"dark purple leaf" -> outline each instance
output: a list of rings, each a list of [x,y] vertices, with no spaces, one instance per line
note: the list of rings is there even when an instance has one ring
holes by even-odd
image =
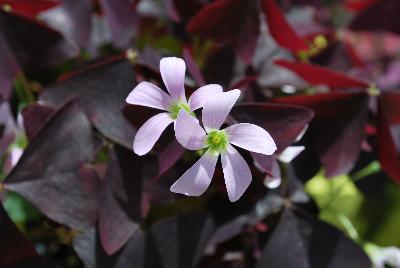
[[[131,148],[134,135],[134,130],[122,114],[122,109],[125,105],[125,100],[129,93],[135,86],[134,74],[133,67],[127,59],[113,59],[102,63],[91,66],[91,68],[77,73],[66,79],[46,88],[40,98],[46,105],[55,106],[61,106],[66,100],[76,95],[79,104],[87,115],[89,119],[104,136],[126,147]]]
[[[313,113],[310,109],[291,105],[283,105],[267,103],[244,103],[234,107],[231,114],[236,121],[243,123],[252,123],[262,127],[268,131],[274,139],[280,153],[282,151],[288,146],[292,144],[310,122],[313,116]]]
[[[18,163],[4,181],[5,188],[19,193],[38,208],[47,216],[55,221],[80,230],[87,230],[93,227],[96,217],[96,193],[97,177],[94,171],[82,165],[92,161],[94,153],[93,138],[90,124],[85,115],[74,102],[69,102],[54,114],[36,136],[32,139]]]
[[[381,1],[376,1],[376,3],[370,6],[362,12],[357,15],[350,26],[350,29],[357,31],[389,31],[400,35],[400,23],[397,17],[398,10],[400,9],[400,2],[397,0],[379,0]]]
[[[199,0],[164,0],[167,9],[170,17],[176,22],[186,22],[195,15],[198,10],[203,6],[203,1]]]
[[[18,62],[26,72],[31,72],[55,65],[59,64],[68,59],[72,58],[78,54],[78,49],[66,41],[61,34],[36,21],[3,11],[0,11],[0,31],[3,35],[5,40],[12,50]]]
[[[153,225],[146,233],[140,230],[135,233],[123,249],[112,256],[108,256],[101,250],[96,232],[92,231],[83,236],[76,239],[74,243],[74,247],[81,259],[90,267],[111,268],[123,268],[128,267],[147,268],[170,267],[194,268],[197,264],[202,256],[206,245],[212,233],[214,224],[212,218],[202,214],[188,214],[162,220]]]
[[[322,267],[328,268],[341,267],[367,268],[372,266],[368,257],[361,248],[337,229],[313,217],[300,215],[291,209],[286,209],[283,214],[276,228],[268,241],[256,266],[257,268],[268,267],[297,267],[301,268]]]
[[[119,48],[128,48],[132,46],[132,39],[136,31],[137,26],[136,23],[136,15],[133,6],[129,0],[121,0],[117,1],[109,0],[99,0],[106,19],[110,28],[114,45]]]
[[[45,124],[46,120],[48,120],[55,110],[53,108],[46,106],[38,104],[34,104],[27,106],[22,112],[24,127],[27,136],[30,141]]]
[[[122,247],[135,233],[140,232],[139,226],[141,219],[141,215],[142,185],[144,181],[150,179],[155,176],[157,172],[154,168],[156,165],[156,161],[150,161],[149,157],[140,157],[134,154],[133,152],[122,147],[116,147],[115,151],[111,152],[107,170],[103,179],[99,195],[98,205],[99,209],[99,232],[102,245],[105,251],[108,255],[112,255]]]
[[[0,158],[1,158],[8,147],[13,141],[15,137],[17,129],[16,128],[16,124],[10,108],[10,105],[6,102],[2,103],[0,103],[0,124],[2,127],[2,135],[0,135]]]
[[[1,205],[0,206],[0,250],[1,254],[0,263],[0,268],[23,268],[27,267],[34,268],[43,268],[50,266],[39,256],[34,247],[31,243],[19,230],[13,223]]]
[[[0,31],[0,100],[8,100],[11,94],[12,86],[13,81],[21,71],[18,63],[12,51],[8,45],[2,33]]]
[[[188,32],[200,35],[203,37],[213,39],[224,44],[229,45],[234,49],[245,63],[250,63],[256,47],[259,33],[259,13],[256,5],[256,1],[238,0],[217,0],[203,7],[189,22],[187,28]]]
[[[92,1],[88,0],[63,0],[62,4],[57,7],[43,13],[41,16],[49,25],[55,29],[63,33],[67,37],[76,42],[80,47],[87,48],[91,48],[91,26],[92,20],[93,5]]]
[[[298,105],[307,107],[313,110],[315,114],[315,118],[311,123],[306,135],[316,149],[321,163],[325,168],[326,177],[332,177],[347,173],[353,168],[361,149],[361,144],[365,137],[364,130],[367,122],[368,100],[368,95],[365,93],[327,93],[325,94],[317,94],[310,96],[297,96],[275,99],[274,101],[281,103]],[[306,150],[311,149],[306,146]]]

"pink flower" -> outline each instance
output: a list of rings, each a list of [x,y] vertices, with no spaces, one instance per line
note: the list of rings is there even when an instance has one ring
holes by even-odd
[[[134,140],[133,147],[134,152],[139,155],[145,155],[150,151],[168,125],[175,121],[178,115],[181,110],[193,115],[193,111],[203,106],[205,100],[214,94],[223,92],[221,86],[212,84],[201,87],[194,92],[187,101],[185,94],[184,84],[186,67],[185,63],[182,59],[174,57],[162,58],[160,64],[160,70],[163,81],[167,89],[169,94],[162,90],[158,87],[148,82],[142,82],[135,87],[126,99],[127,103],[155,108],[165,111],[154,116],[147,120],[137,132]]]
[[[229,126],[224,129],[220,130],[230,111],[240,95],[240,91],[236,89],[228,92],[217,94],[205,102],[203,107],[202,118],[204,129],[200,126],[199,121],[185,112],[179,112],[175,126],[175,134],[179,143],[186,148],[192,150],[206,149],[204,155],[171,186],[171,191],[177,193],[193,196],[198,196],[205,192],[211,181],[219,155],[221,155],[222,166],[229,199],[232,202],[237,201],[243,194],[251,182],[252,176],[249,167],[243,158],[232,145],[234,145],[252,152],[268,155],[272,155],[277,148],[274,141],[268,132],[262,128],[253,124],[245,123],[241,123]]]

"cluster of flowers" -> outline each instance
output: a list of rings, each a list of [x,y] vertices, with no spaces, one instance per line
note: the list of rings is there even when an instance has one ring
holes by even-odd
[[[224,92],[221,86],[213,84],[203,86],[196,90],[187,101],[184,85],[186,67],[183,59],[172,57],[161,59],[160,64],[161,76],[169,94],[153,84],[146,82],[142,82],[135,87],[126,99],[127,103],[155,108],[165,111],[148,119],[137,132],[133,144],[133,151],[139,155],[145,155],[150,151],[168,125],[174,122],[175,137],[182,146],[190,150],[199,150],[204,149],[205,152],[198,161],[179,178],[169,189],[173,192],[193,196],[198,196],[205,192],[211,182],[219,156],[221,156],[221,160],[228,197],[231,202],[237,201],[243,194],[252,180],[250,169],[244,159],[232,145],[242,148],[249,151],[266,155],[272,155],[277,148],[273,139],[267,131],[257,125],[246,123],[235,124],[221,129],[230,112],[240,95],[240,90],[236,89]],[[202,107],[202,127],[194,112]]]

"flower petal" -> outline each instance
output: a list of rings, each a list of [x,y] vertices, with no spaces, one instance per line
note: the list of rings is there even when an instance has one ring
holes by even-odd
[[[230,143],[237,146],[252,152],[268,155],[272,155],[277,149],[276,145],[272,137],[267,131],[260,127],[256,125],[248,123],[240,123],[227,127],[225,130],[228,135]]]
[[[189,106],[191,110],[192,111],[193,111],[204,106],[205,101],[211,98],[216,94],[222,93],[223,91],[222,87],[220,85],[214,84],[208,84],[210,85],[206,85],[199,88],[190,96],[189,101]]]
[[[236,149],[232,145],[228,145],[227,151],[222,153],[221,154],[221,159],[225,181],[229,199],[232,203],[233,202],[237,201],[243,194],[250,184],[252,177],[249,167],[243,158]]]
[[[301,153],[305,148],[304,146],[289,146],[281,152],[278,158],[281,161],[287,163],[289,163]]]
[[[175,123],[175,135],[178,142],[184,147],[190,150],[197,150],[205,147],[204,139],[206,135],[205,131],[200,125],[198,119],[189,114],[185,111],[181,110],[178,115],[177,119]]]
[[[172,192],[179,193],[191,196],[198,196],[204,193],[208,187],[212,179],[215,169],[216,164],[218,159],[217,155],[213,154],[209,151],[208,151],[189,169],[172,185],[170,189]]]
[[[152,117],[143,124],[137,132],[134,139],[133,148],[134,152],[139,155],[144,155],[148,153],[152,149],[154,145],[161,135],[167,126],[173,122],[173,120],[168,113],[161,113]]]
[[[142,82],[136,86],[130,93],[126,99],[126,103],[143,106],[150,107],[163,110],[167,110],[173,99],[165,92],[153,84],[146,82]]]
[[[160,62],[160,70],[163,81],[173,99],[177,100],[181,97],[181,100],[186,102],[184,84],[186,67],[185,63],[182,59],[174,57],[168,57],[166,58],[162,58]]]
[[[235,89],[230,91],[215,95],[204,103],[202,115],[202,121],[205,128],[207,132],[211,129],[219,129],[226,119],[228,115],[235,103],[239,97],[241,92],[237,89]]]

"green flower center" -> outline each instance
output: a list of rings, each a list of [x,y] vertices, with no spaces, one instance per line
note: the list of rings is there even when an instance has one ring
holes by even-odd
[[[225,131],[223,130],[213,130],[211,131],[210,131],[206,138],[206,142],[205,140],[207,146],[211,152],[215,154],[219,154],[221,151],[225,151],[227,148],[229,142],[228,141],[228,137]]]
[[[193,116],[195,116],[193,112],[190,111],[190,109],[189,105],[180,100],[176,101],[177,102],[172,103],[169,109],[170,115],[171,118],[175,120],[177,117],[180,111],[183,110],[187,112],[189,114]]]

